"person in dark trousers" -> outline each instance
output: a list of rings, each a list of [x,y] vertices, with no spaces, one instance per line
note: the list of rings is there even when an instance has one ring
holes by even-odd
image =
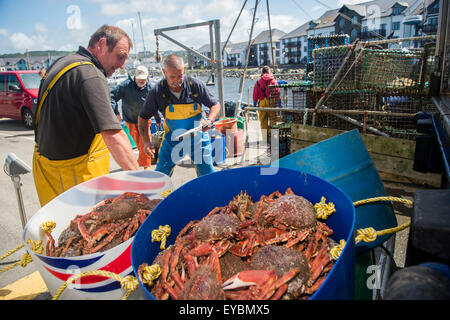
[[[279,88],[274,88],[270,91],[269,85],[277,85],[277,82],[272,74],[269,66],[264,66],[262,69],[261,77],[255,84],[253,92],[253,103],[255,107],[263,108],[272,107],[276,107],[280,104],[278,102],[280,99],[280,92]],[[275,111],[258,111],[259,116],[260,126],[263,135],[263,139],[267,142],[267,138],[270,134],[270,129],[269,122],[270,120],[270,124],[274,124],[277,120],[277,116]]]
[[[110,92],[106,78],[114,73],[116,69],[123,68],[132,44],[128,35],[119,27],[103,25],[91,37],[87,49],[80,46],[77,52],[58,59],[50,66],[40,86],[38,98],[38,105],[35,118],[35,149],[33,157],[33,175],[41,207],[63,192],[80,183],[105,174],[109,173],[110,152],[117,164],[124,170],[138,170],[139,168],[130,143],[111,107]]]
[[[149,74],[148,70],[145,66],[141,65],[136,68],[135,72],[134,79],[130,78],[124,81],[111,91],[111,104],[116,115],[120,121],[124,121],[129,130],[130,134],[137,146],[139,151],[138,164],[146,170],[150,168],[152,157],[143,151],[144,144],[137,127],[138,117],[149,91],[150,91],[151,85],[148,79]],[[118,101],[122,100],[122,118],[118,109]],[[155,117],[158,124],[162,121],[161,120],[157,113]],[[149,118],[149,129],[150,131],[151,120]]]

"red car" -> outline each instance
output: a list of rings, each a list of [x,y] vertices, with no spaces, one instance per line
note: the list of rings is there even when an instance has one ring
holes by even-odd
[[[33,104],[36,106],[39,87],[41,79],[37,70],[18,70],[14,71],[0,71],[0,117],[22,120],[27,128],[32,129],[34,124]]]

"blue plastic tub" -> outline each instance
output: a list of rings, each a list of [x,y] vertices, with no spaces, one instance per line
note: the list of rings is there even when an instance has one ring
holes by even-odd
[[[136,274],[140,265],[145,262],[150,265],[160,250],[160,242],[151,242],[151,231],[162,225],[170,224],[173,234],[168,238],[167,245],[173,244],[176,236],[186,224],[192,220],[201,219],[215,207],[227,205],[231,199],[243,190],[247,191],[255,201],[262,195],[268,195],[276,190],[284,193],[287,188],[291,187],[295,194],[301,195],[313,203],[320,202],[322,195],[335,204],[337,212],[330,216],[326,222],[334,231],[333,239],[337,242],[343,238],[347,243],[327,278],[311,299],[354,299],[354,268],[355,264],[354,239],[354,234],[355,209],[349,197],[333,184],[312,175],[281,167],[275,175],[261,175],[263,167],[246,167],[235,169],[225,170],[202,176],[190,181],[174,191],[160,203],[142,225],[136,234],[131,248],[131,258],[133,269]],[[147,287],[140,283],[148,299],[155,299]]]
[[[216,165],[224,163],[226,159],[226,144],[225,137],[220,133],[216,130],[211,130],[210,133],[211,140],[212,152],[213,165]]]
[[[387,195],[385,189],[372,160],[358,131],[355,129],[314,144],[282,158],[272,164],[276,166],[293,169],[315,175],[332,183],[338,187],[350,197],[353,202],[360,200]],[[356,218],[355,225],[356,229],[372,227],[376,230],[381,230],[396,227],[397,221],[392,206],[389,202],[377,202],[356,207]],[[378,237],[375,241],[369,243],[362,241],[356,245],[356,253],[359,254],[378,246],[388,240],[393,234]]]

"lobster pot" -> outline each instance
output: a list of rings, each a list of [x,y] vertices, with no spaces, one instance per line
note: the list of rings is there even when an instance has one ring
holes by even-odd
[[[359,61],[355,62],[357,54],[354,50],[346,61],[346,58],[351,46],[339,46],[337,47],[323,48],[314,50],[313,54],[314,60],[314,84],[313,89],[316,91],[324,91],[335,78],[334,86],[340,90],[350,90],[359,89],[360,73],[360,69],[361,65]],[[344,65],[339,74],[338,73],[343,63]]]
[[[313,60],[313,53],[314,49],[321,48],[338,46],[347,45],[349,44],[349,36],[345,34],[336,34],[338,35],[324,36],[315,36],[307,38],[307,61],[309,62]]]
[[[361,80],[360,84],[362,89],[376,89],[382,91],[401,90],[407,92],[417,92],[419,88],[423,54],[420,52],[407,52],[392,50],[365,49],[364,56],[362,60],[361,76]]]
[[[416,114],[420,112],[427,112],[432,113],[435,109],[430,97],[419,95],[391,93],[379,93],[379,99],[380,109],[387,112],[397,114],[404,114],[404,116],[398,115],[377,116],[377,124],[380,130],[388,134],[390,137],[411,140],[415,140],[417,135]]]
[[[329,112],[325,112],[318,115],[317,126],[343,130],[350,130],[363,127],[364,117],[364,111],[377,111],[377,99],[376,92],[372,90],[345,90],[343,91],[335,91],[329,95],[324,104]],[[376,116],[368,116],[367,118],[366,125],[377,127]],[[356,114],[333,113],[333,110],[357,110],[362,112]]]
[[[269,99],[272,107],[280,107],[286,109],[303,109],[312,107],[315,103],[315,98],[316,94],[312,91],[312,83],[307,81],[303,81],[299,82],[293,82],[284,84],[272,85],[269,86],[270,90],[270,94]],[[283,122],[291,122],[302,121],[303,115],[297,113],[279,112]]]
[[[44,247],[48,237],[43,232],[40,227],[43,222],[50,220],[55,222],[57,227],[51,232],[56,244],[62,231],[67,228],[76,215],[85,214],[91,211],[94,205],[106,199],[116,197],[125,192],[134,192],[146,194],[149,199],[161,199],[161,193],[174,188],[171,179],[162,173],[141,170],[118,172],[99,177],[80,184],[66,191],[51,201],[35,213],[24,228],[22,239],[26,249],[32,257],[33,262],[44,280],[51,295],[55,295],[58,290],[70,276],[87,271],[101,270],[113,272],[121,276],[134,275],[130,257],[131,247],[134,237],[106,251],[75,257],[50,257],[43,254],[38,254],[32,251],[26,241],[30,239],[34,241],[42,240]],[[118,281],[106,277],[94,275],[80,278],[66,288],[58,299],[81,299],[112,300],[122,298],[125,293]],[[134,290],[129,298],[140,299],[144,296],[142,290]]]
[[[355,210],[351,201],[345,193],[331,183],[312,175],[285,168],[263,167],[254,166],[225,170],[199,177],[185,184],[167,196],[154,210],[137,232],[131,250],[131,257],[133,269],[136,273],[142,262],[151,265],[160,250],[160,242],[151,242],[151,233],[161,225],[170,225],[172,231],[167,240],[167,246],[173,244],[177,235],[190,221],[201,219],[217,206],[224,206],[244,189],[254,199],[258,199],[263,195],[268,195],[276,190],[284,193],[289,186],[295,193],[304,197],[313,203],[320,202],[322,195],[335,204],[337,211],[327,219],[326,223],[334,230],[333,239],[338,242],[342,238],[347,242],[339,258],[335,263],[321,287],[312,295],[310,299],[353,299],[354,291],[354,236],[353,231]],[[140,283],[147,298],[154,299],[147,286]],[[209,193],[210,186],[214,186],[214,194]]]
[[[355,129],[306,147],[282,158],[271,165],[292,169],[315,175],[337,186],[350,197],[352,201],[356,201],[381,196],[388,196],[372,160],[358,131]],[[376,230],[381,230],[397,227],[397,221],[390,202],[365,204],[356,208],[356,214],[355,229],[372,227]],[[361,253],[380,245],[389,239],[391,235],[378,236],[375,241],[367,243],[361,240],[356,246],[356,254]]]

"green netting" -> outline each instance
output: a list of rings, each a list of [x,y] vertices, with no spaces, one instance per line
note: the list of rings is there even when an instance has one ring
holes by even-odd
[[[360,88],[372,88],[379,89],[383,91],[392,90],[415,91],[419,89],[420,72],[423,56],[422,52],[410,52],[387,50],[383,50],[365,49],[364,58],[362,62]]]

